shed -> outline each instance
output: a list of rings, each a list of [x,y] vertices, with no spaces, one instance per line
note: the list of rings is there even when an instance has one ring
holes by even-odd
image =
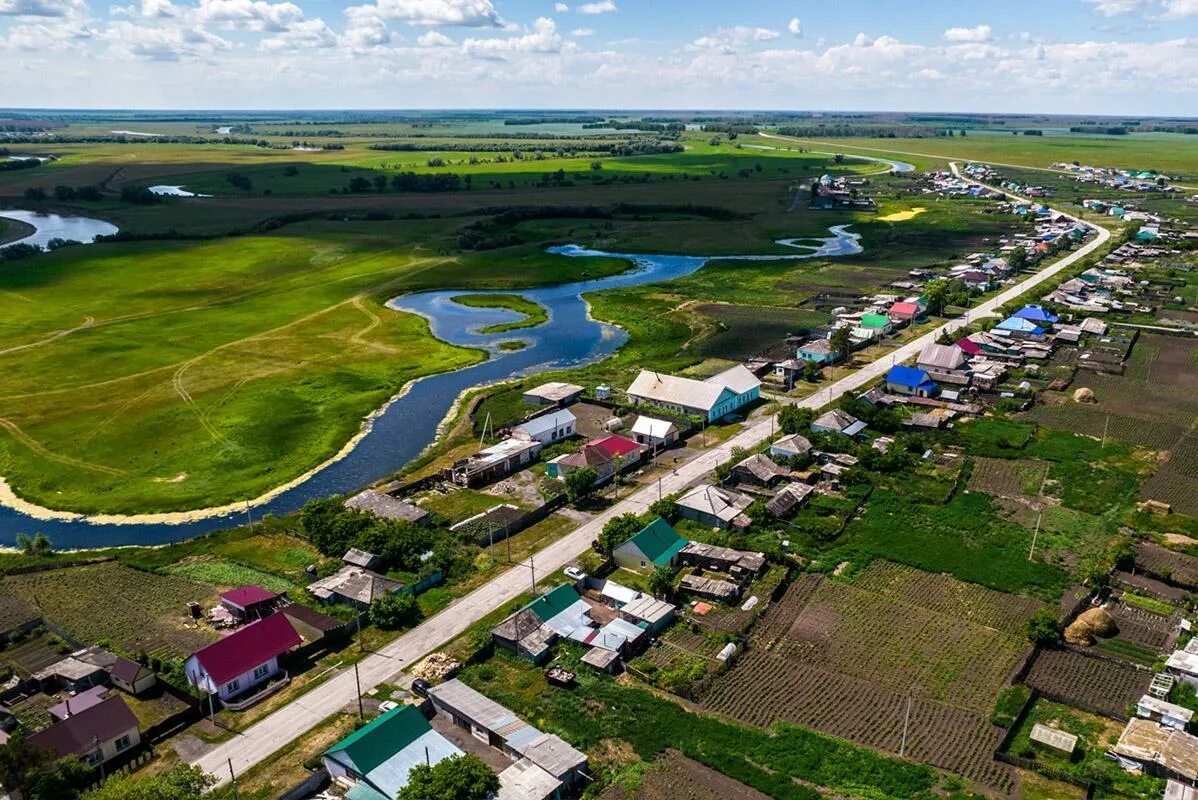
[[[155,672],[148,667],[135,661],[122,657],[118,657],[110,669],[109,673],[114,686],[132,695],[138,695],[153,687],[156,683],[157,679]]]
[[[679,433],[677,425],[670,421],[641,415],[637,417],[632,428],[631,432],[637,443],[646,445],[652,448],[665,447],[677,441]]]
[[[650,634],[655,635],[659,633],[674,621],[676,613],[675,607],[671,604],[648,595],[640,595],[637,599],[623,606],[619,611],[622,618],[638,625],[644,624]]]
[[[499,773],[500,787],[494,800],[555,800],[560,797],[560,789],[562,782],[528,759],[522,758]]]
[[[348,565],[368,570],[378,570],[382,565],[382,560],[378,555],[361,550],[357,548],[350,548],[343,557],[343,562]]]
[[[781,438],[773,442],[769,452],[771,456],[780,457],[797,457],[807,454],[812,448],[811,441],[799,434],[792,434]]]
[[[621,663],[621,658],[618,652],[601,648],[592,648],[581,658],[581,662],[599,671],[613,674],[619,671]]]
[[[367,489],[345,501],[344,507],[372,514],[377,517],[400,521],[405,521],[420,525],[427,525],[431,513],[411,503],[371,489]]]
[[[563,406],[568,405],[578,400],[584,390],[583,386],[561,382],[548,382],[527,390],[522,395],[524,402],[540,405],[558,405]]]
[[[512,436],[538,442],[545,446],[573,437],[576,433],[577,420],[574,414],[564,408],[532,418],[512,428]]]
[[[255,585],[247,585],[219,594],[220,603],[238,620],[257,619],[267,615],[280,596],[276,593]]]

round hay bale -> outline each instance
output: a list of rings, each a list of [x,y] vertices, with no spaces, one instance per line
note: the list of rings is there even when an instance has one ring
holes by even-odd
[[[1092,608],[1079,615],[1066,629],[1064,635],[1066,642],[1080,646],[1092,646],[1098,638],[1108,638],[1115,635],[1119,631],[1111,615],[1101,608]]]
[[[1073,394],[1073,400],[1078,403],[1091,404],[1097,403],[1097,399],[1094,393],[1090,388],[1082,387],[1075,390]]]

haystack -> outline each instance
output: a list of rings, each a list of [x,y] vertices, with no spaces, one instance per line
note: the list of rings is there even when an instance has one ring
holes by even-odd
[[[1108,612],[1100,608],[1092,608],[1082,613],[1065,629],[1064,638],[1068,643],[1080,646],[1092,646],[1098,638],[1108,638],[1115,635],[1118,631],[1116,624]]]
[[[1078,403],[1091,404],[1097,403],[1097,399],[1094,393],[1090,388],[1082,387],[1075,390],[1073,394],[1073,400]]]

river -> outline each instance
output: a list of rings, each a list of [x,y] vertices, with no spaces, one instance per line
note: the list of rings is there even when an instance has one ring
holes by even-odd
[[[8,243],[4,246],[20,243],[44,247],[53,239],[57,238],[91,244],[97,235],[112,235],[118,232],[118,227],[103,220],[77,216],[63,216],[51,213],[42,213],[20,210],[0,210],[0,217],[28,224],[36,229],[34,233],[21,239]]]
[[[550,319],[536,327],[495,334],[479,334],[479,328],[520,318],[516,313],[501,309],[470,308],[453,303],[450,297],[491,292],[444,290],[399,296],[388,303],[389,308],[424,315],[437,337],[454,344],[488,349],[490,359],[460,370],[428,376],[411,384],[405,394],[391,402],[374,417],[369,431],[346,457],[325,466],[300,484],[253,508],[254,519],[265,513],[283,514],[296,510],[310,499],[351,492],[396,472],[419,455],[436,437],[437,429],[461,393],[474,387],[556,369],[592,363],[611,355],[628,339],[625,330],[591,319],[582,293],[676,279],[693,273],[710,261],[764,261],[848,256],[862,252],[858,234],[848,232],[844,225],[830,228],[828,237],[779,240],[780,244],[803,251],[783,255],[689,256],[612,253],[568,245],[549,249],[565,257],[602,256],[630,260],[636,268],[613,276],[515,292],[546,307]],[[182,524],[145,523],[95,524],[85,518],[38,520],[9,507],[0,507],[0,544],[13,544],[17,532],[45,532],[59,548],[165,544],[245,522],[246,512],[210,517]],[[520,351],[500,352],[499,343],[517,338],[528,345]]]

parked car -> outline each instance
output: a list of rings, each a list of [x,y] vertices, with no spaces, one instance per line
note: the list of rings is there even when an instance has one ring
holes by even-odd
[[[565,575],[576,581],[580,581],[586,578],[586,573],[582,570],[580,568],[571,566],[572,567],[566,567],[564,571]]]
[[[427,699],[429,696],[429,689],[431,689],[431,684],[426,680],[418,678],[414,680],[411,686],[411,692],[416,696]]]

